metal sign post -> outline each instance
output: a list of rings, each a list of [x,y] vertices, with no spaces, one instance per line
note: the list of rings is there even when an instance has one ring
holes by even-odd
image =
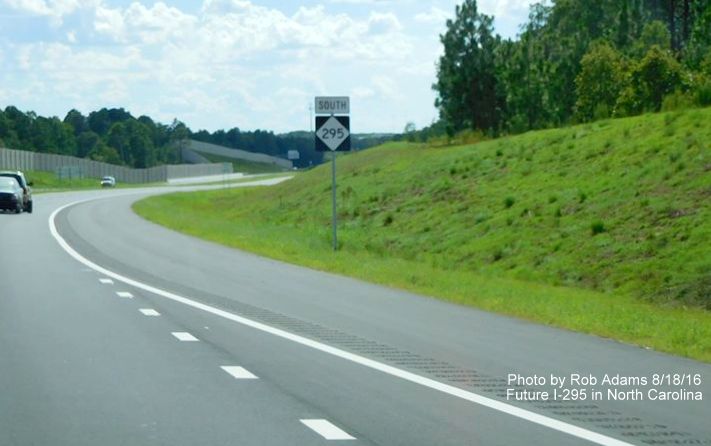
[[[231,167],[230,163],[222,163],[223,183],[223,188],[227,190],[228,185],[227,176],[230,172],[230,167]]]
[[[341,151],[349,151],[351,146],[350,127],[350,118],[348,114],[350,110],[349,97],[317,97],[315,101],[316,123],[316,132],[315,147],[316,151],[324,152],[331,151],[332,189],[332,218],[333,240],[333,250],[338,251],[337,226],[337,195],[336,172],[336,152]],[[336,114],[344,114],[347,116],[336,116]],[[317,116],[324,113],[329,116]]]
[[[338,251],[337,227],[337,212],[336,175],[336,152],[332,152],[332,167],[332,230],[333,234],[332,238],[333,242],[333,250]]]

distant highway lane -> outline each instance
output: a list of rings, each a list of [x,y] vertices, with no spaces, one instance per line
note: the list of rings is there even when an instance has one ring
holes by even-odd
[[[49,194],[35,196],[35,214],[0,214],[0,446],[53,445],[313,445],[339,443],[371,445],[642,445],[711,444],[711,366],[600,338],[546,327],[264,258],[183,235],[145,221],[131,212],[131,204],[142,197],[178,189],[162,188]],[[673,382],[604,386],[599,381],[606,375],[612,378],[690,377],[688,385]],[[671,395],[680,390],[702,393],[703,401],[650,401],[650,395]],[[569,379],[557,389],[556,400],[542,398],[542,392],[551,392],[550,375]],[[626,401],[611,401],[607,388],[626,392]],[[592,400],[594,389],[605,390],[603,399]]]

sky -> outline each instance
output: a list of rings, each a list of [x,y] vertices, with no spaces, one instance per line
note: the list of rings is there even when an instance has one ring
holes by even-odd
[[[0,0],[0,108],[10,105],[45,116],[64,117],[71,108],[86,114],[104,107],[123,107],[135,116],[146,115],[168,125],[175,117],[195,131],[234,128],[272,130],[279,133],[311,128],[309,107],[315,96],[351,96],[351,132],[401,132],[409,121],[420,129],[437,118],[431,86],[436,78],[435,64],[442,51],[439,37],[460,0],[317,0],[295,1],[255,0]],[[528,14],[528,0],[478,0],[479,10],[495,17],[495,30],[504,37],[514,37]]]

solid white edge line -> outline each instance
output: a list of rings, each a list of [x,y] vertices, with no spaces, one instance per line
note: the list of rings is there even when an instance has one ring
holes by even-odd
[[[355,440],[355,438],[325,419],[303,419],[299,421],[327,440]]]
[[[258,377],[250,372],[244,368],[239,366],[221,366],[221,369],[232,376],[236,379],[258,379]]]
[[[55,221],[57,214],[68,207],[96,200],[95,198],[75,202],[64,205],[55,210],[49,217],[49,229],[54,238],[65,251],[76,260],[100,273],[131,286],[203,311],[320,351],[437,391],[469,401],[524,420],[604,446],[632,446],[632,444],[583,428],[500,401],[425,377],[361,356],[261,323],[178,295],[121,275],[100,266],[83,257],[66,242],[57,231]]]

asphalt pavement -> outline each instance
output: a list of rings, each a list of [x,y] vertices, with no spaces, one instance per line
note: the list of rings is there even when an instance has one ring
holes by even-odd
[[[156,188],[37,195],[34,214],[0,215],[0,445],[313,445],[337,443],[383,445],[462,445],[711,444],[711,366],[609,340],[533,324],[343,277],[274,261],[179,234],[143,220],[129,206],[140,197],[170,190]],[[510,392],[552,391],[551,386],[506,382],[511,374],[522,378],[578,375],[600,380],[604,375],[652,380],[652,376],[689,379],[687,384],[609,386],[566,383],[557,400],[515,401]],[[700,392],[703,401],[650,401],[649,391]],[[607,388],[630,392],[627,401],[611,401]],[[571,399],[570,391],[586,390],[586,399]],[[605,390],[602,398],[593,400],[594,389]],[[642,391],[643,399],[635,399],[637,389]]]

